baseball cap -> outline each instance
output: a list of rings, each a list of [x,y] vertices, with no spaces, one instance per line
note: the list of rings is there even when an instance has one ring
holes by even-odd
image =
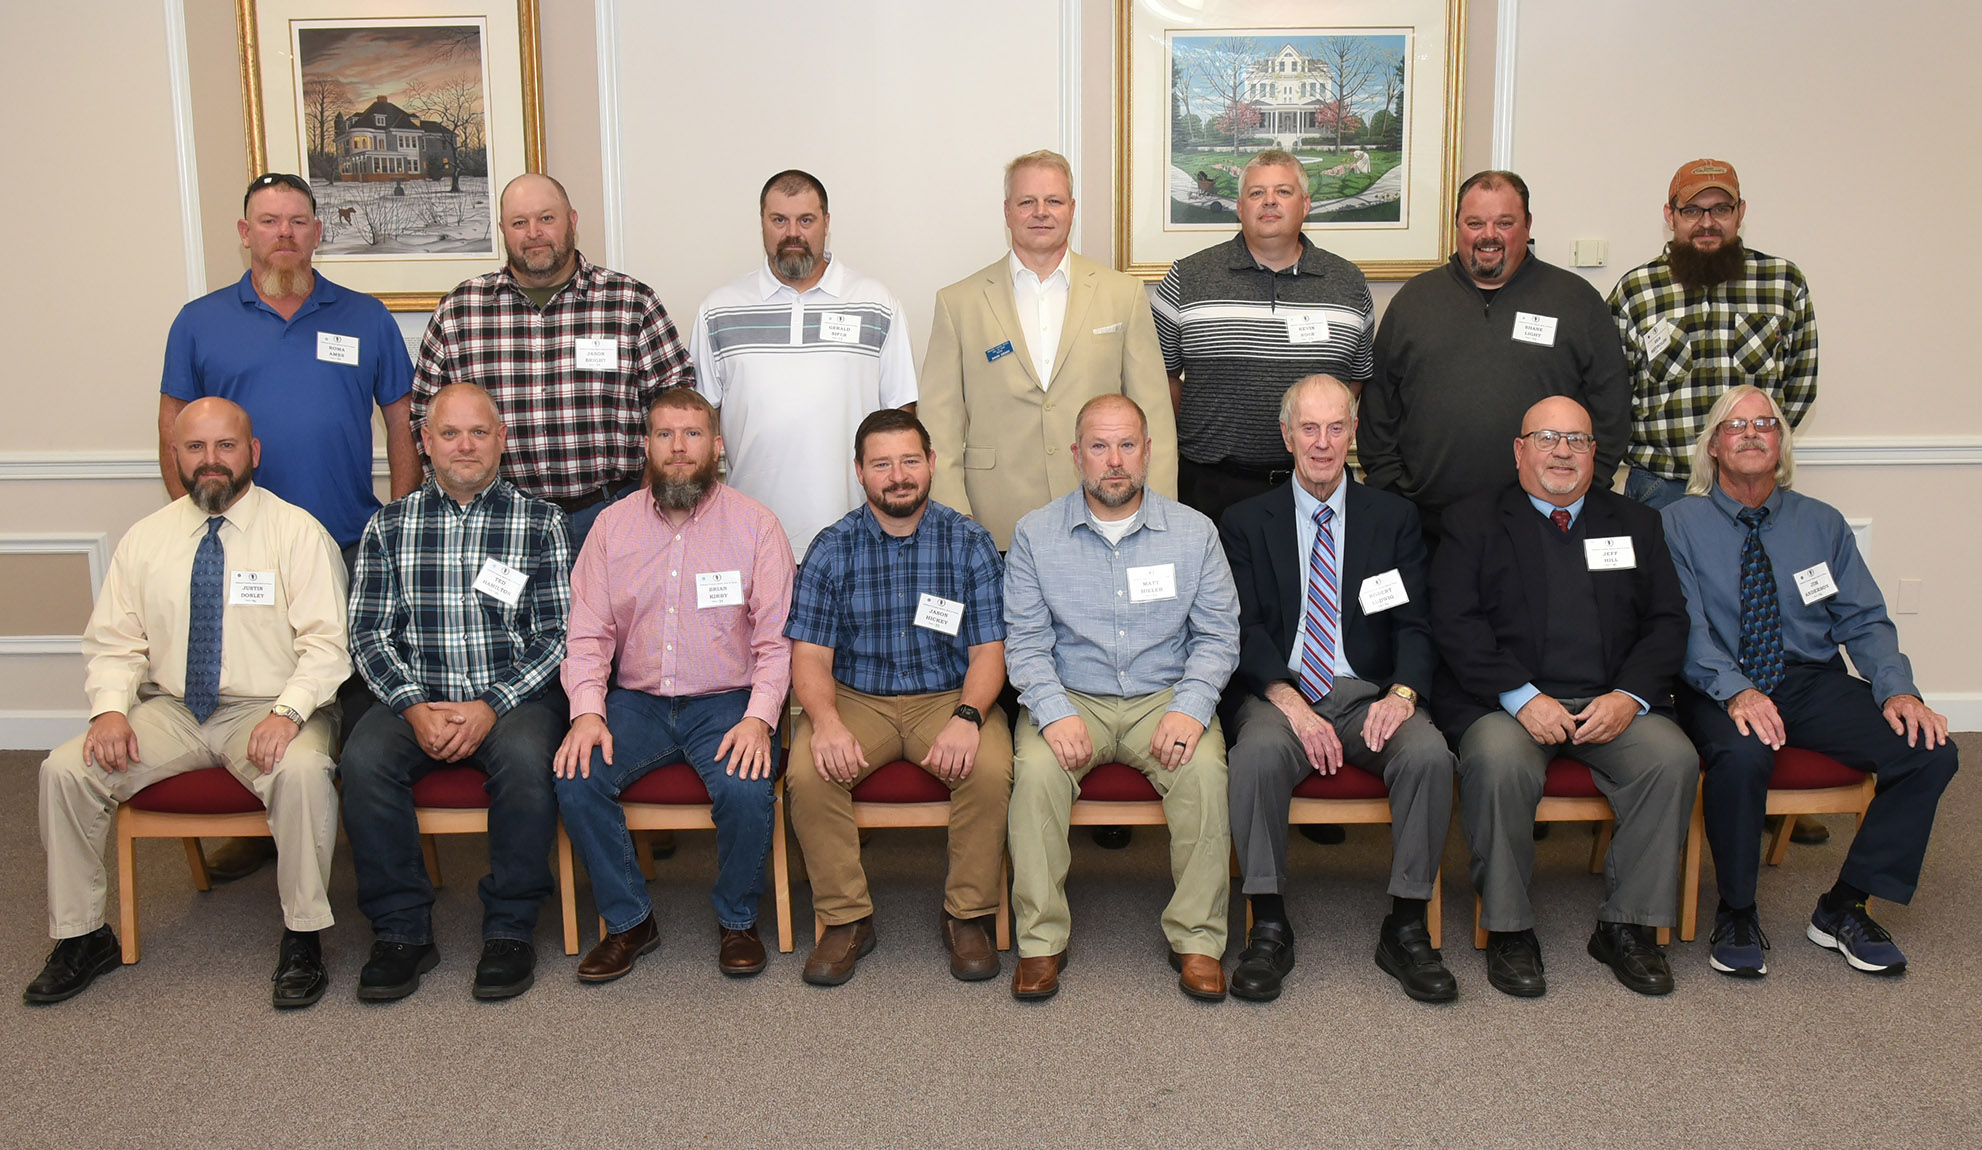
[[[1738,175],[1731,164],[1717,159],[1701,158],[1682,165],[1674,175],[1669,186],[1669,203],[1686,203],[1708,188],[1719,188],[1738,201],[1741,197]]]

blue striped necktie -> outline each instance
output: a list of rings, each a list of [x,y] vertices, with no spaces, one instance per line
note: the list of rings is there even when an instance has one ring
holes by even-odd
[[[1762,543],[1761,527],[1769,513],[1767,508],[1750,508],[1739,512],[1737,518],[1749,529],[1740,556],[1741,579],[1739,661],[1756,688],[1766,695],[1772,694],[1783,678],[1784,665],[1778,590],[1770,559]]]
[[[1304,619],[1305,624],[1300,679],[1302,693],[1312,702],[1318,702],[1332,690],[1336,657],[1336,637],[1339,621],[1339,581],[1336,551],[1330,528],[1334,518],[1334,510],[1325,504],[1317,511],[1315,540],[1310,552]]]
[[[217,533],[226,520],[222,515],[207,519],[207,534],[198,545],[192,569],[189,599],[190,606],[186,662],[185,704],[195,718],[204,723],[217,707],[222,648],[225,552]]]

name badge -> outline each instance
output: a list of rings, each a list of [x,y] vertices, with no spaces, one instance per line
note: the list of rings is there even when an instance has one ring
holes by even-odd
[[[1543,346],[1554,347],[1558,318],[1517,311],[1512,335],[1516,341]]]
[[[322,361],[351,366],[359,366],[360,338],[319,331],[317,335],[317,359]]]
[[[1820,562],[1810,568],[1797,572],[1793,576],[1803,604],[1807,606],[1836,595],[1838,590],[1825,562]]]
[[[1678,330],[1669,320],[1661,319],[1644,337],[1644,353],[1647,359],[1656,357],[1669,347]]]
[[[959,632],[964,606],[961,602],[950,600],[924,593],[920,595],[918,607],[914,620],[914,625],[955,637]]]
[[[1012,354],[1014,349],[1012,343],[1008,340],[992,348],[986,350],[985,355],[987,362],[994,362],[1003,357]]]
[[[473,589],[488,595],[511,607],[517,606],[528,578],[526,574],[493,558],[486,558],[473,585]]]
[[[1128,568],[1126,572],[1129,585],[1129,598],[1132,603],[1142,603],[1177,599],[1174,564],[1165,564]]]
[[[1635,569],[1636,563],[1632,536],[1622,536],[1599,538],[1586,538],[1584,542],[1588,570],[1595,571]]]
[[[579,337],[574,340],[576,369],[582,371],[618,372],[620,368],[618,339],[614,338],[589,338]]]
[[[696,577],[697,608],[701,609],[742,605],[744,601],[740,570],[727,571],[697,573]]]
[[[1302,312],[1286,317],[1287,332],[1290,343],[1297,345],[1321,343],[1328,341],[1330,337],[1328,323],[1325,314],[1312,312]]]
[[[856,344],[860,342],[862,323],[861,317],[857,314],[822,312],[819,317],[819,334],[822,341],[843,344]]]
[[[271,571],[231,571],[227,605],[272,605],[275,601],[275,573]]]
[[[1408,595],[1398,569],[1391,570],[1365,578],[1359,588],[1359,601],[1364,615],[1371,615],[1386,611],[1409,602]]]

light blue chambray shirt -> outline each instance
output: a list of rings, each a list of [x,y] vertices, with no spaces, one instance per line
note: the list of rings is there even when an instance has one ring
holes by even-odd
[[[1039,728],[1077,713],[1066,692],[1131,699],[1175,688],[1170,708],[1209,726],[1220,694],[1239,663],[1239,609],[1233,577],[1213,524],[1204,515],[1145,488],[1141,523],[1113,546],[1096,531],[1083,491],[1078,489],[1021,518],[1012,538],[1005,575],[1006,653],[1010,680]],[[1176,597],[1139,603],[1130,600],[1130,568],[1171,566]]]

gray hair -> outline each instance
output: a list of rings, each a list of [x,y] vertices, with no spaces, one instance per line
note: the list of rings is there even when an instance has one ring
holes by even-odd
[[[1341,394],[1352,419],[1355,415],[1356,404],[1354,394],[1344,382],[1332,375],[1321,373],[1302,377],[1286,389],[1281,400],[1278,420],[1283,428],[1292,428],[1294,409],[1299,400],[1309,393],[1321,390],[1336,390]]]
[[[1295,173],[1297,184],[1303,196],[1309,195],[1309,176],[1300,161],[1290,152],[1278,148],[1262,151],[1249,160],[1242,171],[1240,183],[1243,190],[1245,179],[1255,168],[1284,166],[1292,168]]]
[[[1708,495],[1717,483],[1718,463],[1710,453],[1709,448],[1729,414],[1741,401],[1752,395],[1760,395],[1767,401],[1771,415],[1780,421],[1779,452],[1775,478],[1778,487],[1788,489],[1792,486],[1794,471],[1793,446],[1790,423],[1774,396],[1755,385],[1743,384],[1731,388],[1720,397],[1709,412],[1703,428],[1692,447],[1691,472],[1686,490],[1689,495]]]

